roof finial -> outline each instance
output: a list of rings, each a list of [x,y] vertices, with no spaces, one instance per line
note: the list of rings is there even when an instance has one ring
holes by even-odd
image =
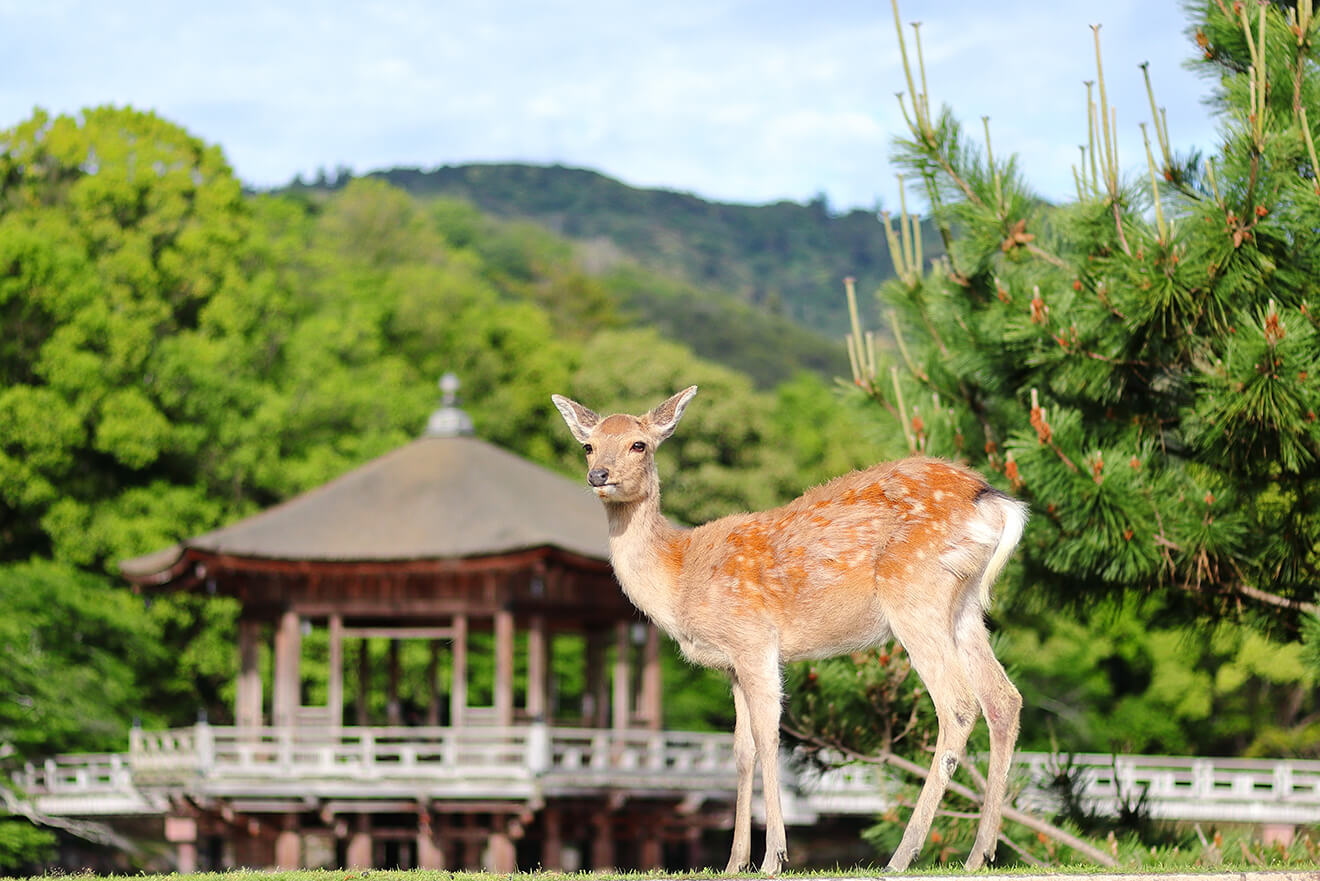
[[[430,415],[424,437],[445,437],[468,436],[475,434],[473,423],[469,415],[457,406],[460,381],[452,372],[446,372],[439,381],[441,392],[441,406]]]

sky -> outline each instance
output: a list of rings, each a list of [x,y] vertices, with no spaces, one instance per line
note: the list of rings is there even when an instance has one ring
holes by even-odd
[[[230,0],[209,3],[0,0],[0,131],[29,118],[36,107],[67,115],[102,103],[148,109],[222,149],[242,182],[261,189],[343,166],[357,173],[392,167],[514,161],[591,168],[635,186],[672,189],[726,202],[807,201],[823,193],[832,209],[896,207],[898,189],[889,161],[894,137],[906,131],[895,94],[906,89],[891,7],[885,0],[662,0],[540,0],[399,0],[355,3]],[[997,158],[1014,152],[1036,192],[1050,199],[1069,197],[1078,144],[1086,142],[1085,80],[1096,78],[1092,24],[1100,24],[1108,98],[1117,109],[1121,161],[1127,174],[1146,173],[1139,123],[1151,115],[1138,64],[1147,61],[1175,148],[1213,148],[1217,129],[1202,101],[1210,84],[1182,64],[1194,51],[1178,0],[996,0],[901,0],[903,21],[920,20],[931,105],[948,104],[979,142],[986,114]]]

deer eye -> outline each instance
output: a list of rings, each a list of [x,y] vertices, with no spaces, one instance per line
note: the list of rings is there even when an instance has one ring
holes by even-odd
[[[646,443],[639,441],[632,443],[631,449],[636,452],[644,452],[646,449]]]
[[[592,445],[588,443],[589,444],[583,444],[583,449],[586,454],[590,454],[594,451]]]

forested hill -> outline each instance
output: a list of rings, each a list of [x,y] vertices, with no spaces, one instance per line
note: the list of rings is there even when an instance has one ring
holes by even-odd
[[[673,191],[635,188],[590,170],[519,164],[474,164],[440,167],[429,171],[401,168],[372,173],[413,194],[461,197],[494,216],[530,220],[587,246],[586,253],[606,262],[620,252],[647,268],[699,287],[727,292],[766,313],[783,317],[839,340],[849,325],[842,281],[847,276],[857,277],[862,309],[874,312],[874,290],[893,273],[883,226],[875,213],[857,210],[841,215],[831,214],[822,198],[805,205],[789,202],[760,205],[721,204]],[[939,239],[928,229],[924,235],[926,256],[939,254]],[[867,314],[868,326],[877,326],[874,314]]]

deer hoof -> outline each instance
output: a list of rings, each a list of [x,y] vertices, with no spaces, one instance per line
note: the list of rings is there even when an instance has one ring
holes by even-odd
[[[761,874],[768,876],[773,876],[778,874],[787,858],[786,851],[781,850],[767,852],[760,869]]]

